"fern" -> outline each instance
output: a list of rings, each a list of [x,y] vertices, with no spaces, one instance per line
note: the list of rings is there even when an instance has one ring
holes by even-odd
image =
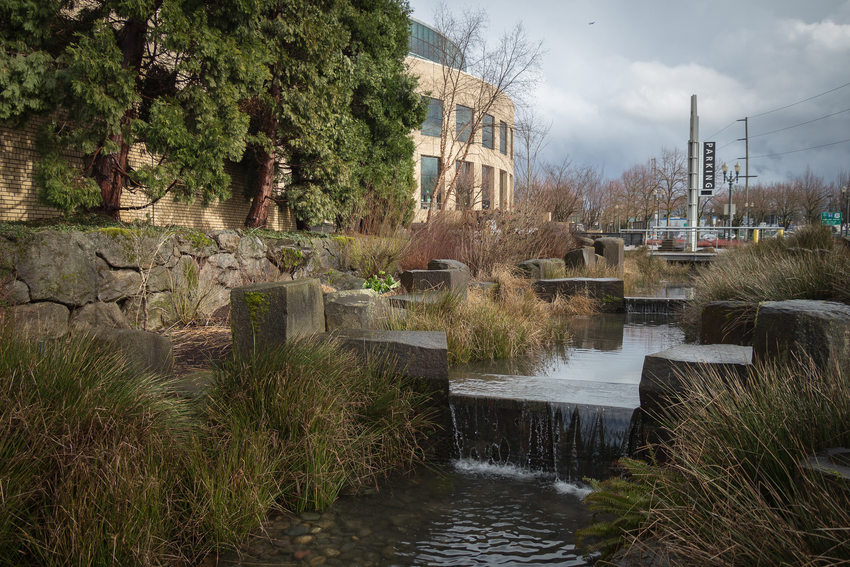
[[[588,480],[594,490],[584,499],[595,518],[601,514],[604,518],[583,529],[577,531],[577,542],[585,554],[600,553],[602,559],[609,558],[622,547],[628,534],[641,530],[646,524],[654,499],[655,478],[662,474],[661,468],[655,464],[632,459],[623,459],[619,462],[627,470],[624,476],[611,478],[604,481]]]

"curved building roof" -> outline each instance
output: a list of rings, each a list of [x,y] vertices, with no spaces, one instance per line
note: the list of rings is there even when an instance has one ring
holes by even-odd
[[[461,50],[452,42],[442,34],[432,27],[415,19],[409,18],[409,51],[410,55],[465,71],[466,67]]]

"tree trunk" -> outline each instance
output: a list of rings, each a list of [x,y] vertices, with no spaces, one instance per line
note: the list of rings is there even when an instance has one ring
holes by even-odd
[[[277,115],[277,105],[280,101],[281,92],[279,83],[273,79],[270,91],[276,107],[268,109],[262,128],[263,133],[271,140],[271,149],[267,151],[264,147],[259,153],[258,160],[258,169],[256,179],[256,185],[251,207],[245,221],[245,226],[249,228],[264,228],[267,223],[275,178],[274,172],[276,153],[274,148],[277,137],[278,120]]]
[[[119,146],[118,152],[108,153],[100,152],[93,161],[91,174],[101,189],[102,202],[100,209],[103,213],[119,221],[122,192],[127,180],[128,157],[130,146],[122,133],[109,136],[109,140]],[[126,69],[135,69],[138,74],[144,52],[147,24],[145,20],[130,19],[116,35],[117,44],[122,53],[122,67]],[[126,110],[121,121],[121,132],[126,131],[135,115],[135,110],[131,108]]]

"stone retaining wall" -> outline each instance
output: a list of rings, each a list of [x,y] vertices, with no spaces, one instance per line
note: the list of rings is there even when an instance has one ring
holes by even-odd
[[[228,316],[231,289],[254,283],[285,280],[323,274],[333,269],[341,269],[343,243],[333,237],[304,240],[261,238],[239,230],[220,230],[202,234],[187,230],[162,231],[151,229],[104,228],[85,232],[50,230],[17,235],[11,234],[0,235],[0,306],[7,305],[12,317],[33,332],[62,336],[70,331],[98,327],[162,329],[179,320],[221,318]]]

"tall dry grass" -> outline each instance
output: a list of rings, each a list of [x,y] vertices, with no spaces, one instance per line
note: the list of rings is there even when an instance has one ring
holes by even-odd
[[[694,280],[695,296],[686,308],[682,319],[692,332],[699,319],[699,314],[706,302],[722,300],[737,300],[755,303],[763,301],[777,301],[791,299],[806,299],[827,300],[850,303],[850,250],[842,246],[834,246],[834,240],[827,227],[806,227],[792,237],[765,241],[721,254],[710,267],[699,272]]]
[[[390,319],[387,323],[388,328],[414,330],[444,330],[447,336],[449,364],[460,364],[472,361],[502,359],[528,355],[545,346],[568,338],[565,323],[556,315],[574,313],[594,305],[585,298],[571,302],[562,300],[554,304],[544,302],[535,295],[528,280],[519,277],[509,268],[503,266],[495,268],[487,277],[498,285],[496,292],[486,292],[472,287],[464,297],[446,292],[436,303],[423,303],[409,307],[406,317],[399,319]]]
[[[446,258],[458,260],[468,265],[472,274],[477,277],[492,270],[501,264],[512,265],[529,258],[562,257],[575,246],[573,238],[563,224],[543,222],[540,213],[524,210],[496,211],[465,214],[448,211],[437,214],[429,223],[412,233],[411,244],[401,263],[402,269],[425,269],[429,260],[436,258]]]
[[[591,508],[631,520],[613,528],[611,523],[598,525],[588,535],[608,535],[607,550],[648,541],[670,553],[674,564],[730,566],[771,565],[845,565],[850,557],[850,485],[847,481],[801,466],[816,451],[850,444],[850,378],[836,368],[821,372],[809,362],[761,363],[745,379],[735,378],[710,369],[691,371],[684,376],[685,386],[662,421],[672,434],[663,448],[671,462],[659,466],[633,461],[625,463],[633,474],[629,481],[618,479],[602,484],[600,491],[590,499]]]

